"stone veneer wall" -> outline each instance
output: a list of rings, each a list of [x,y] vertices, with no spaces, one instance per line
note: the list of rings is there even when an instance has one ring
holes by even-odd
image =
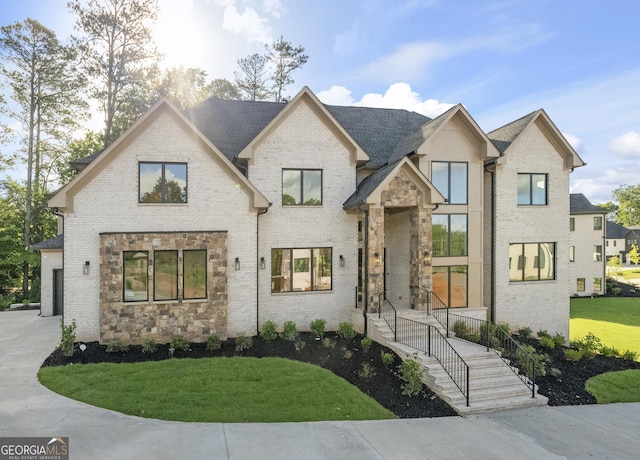
[[[169,342],[174,335],[183,335],[187,340],[197,342],[204,341],[209,334],[215,333],[222,339],[227,339],[227,232],[164,232],[160,233],[100,233],[100,343],[107,343],[118,341],[129,344],[141,344],[146,338],[161,343]],[[153,300],[153,271],[154,250],[178,250],[178,286],[180,295],[182,291],[182,250],[200,250],[207,249],[207,299],[157,302]],[[138,302],[123,302],[123,251],[149,251],[148,274],[148,301]]]

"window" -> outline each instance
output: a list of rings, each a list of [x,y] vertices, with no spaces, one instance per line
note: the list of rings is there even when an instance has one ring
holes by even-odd
[[[178,251],[172,250],[162,251],[154,251],[154,300],[178,300],[177,288],[178,282]]]
[[[444,196],[448,204],[467,204],[468,200],[467,192],[468,170],[468,164],[460,162],[432,162],[432,173],[431,180],[433,184]]]
[[[594,230],[602,230],[602,217],[595,217],[593,218],[594,222]]]
[[[530,281],[551,280],[555,279],[555,243],[520,243],[509,245],[509,255],[510,259],[516,259],[518,262],[516,267],[510,267],[509,279],[513,282],[526,281]]]
[[[187,163],[161,163],[139,162],[139,203],[187,203]]]
[[[575,246],[570,246],[569,251],[569,260],[570,262],[574,262],[575,260]]]
[[[518,205],[547,205],[547,174],[528,174],[518,174],[518,191]]]
[[[613,247],[617,247],[616,246],[617,241],[615,240],[613,240]],[[609,242],[607,239],[607,246]]]
[[[432,249],[434,257],[445,256],[467,256],[467,236],[468,232],[467,227],[467,214],[434,214],[432,217]]]
[[[125,251],[123,254],[124,263],[123,264],[124,269],[123,272],[124,286],[123,299],[125,302],[148,301],[148,252],[144,251]]]
[[[433,292],[450,307],[467,307],[468,300],[467,297],[467,288],[468,270],[467,266],[439,266],[433,267],[432,282]]]
[[[272,292],[315,291],[332,289],[332,248],[298,248],[294,249],[272,249],[271,255],[272,277]]]
[[[570,218],[570,231],[575,231],[575,218]]]
[[[577,287],[576,287],[578,292],[582,292],[585,291],[585,278],[577,278]]]
[[[594,278],[593,283],[593,291],[596,292],[601,292],[602,290],[602,278]]]
[[[183,250],[183,299],[203,299],[207,297],[207,250]]]
[[[593,246],[593,261],[595,262],[602,261],[602,245],[597,245]]]
[[[282,169],[282,202],[283,206],[296,205],[322,205],[322,170],[304,170]]]

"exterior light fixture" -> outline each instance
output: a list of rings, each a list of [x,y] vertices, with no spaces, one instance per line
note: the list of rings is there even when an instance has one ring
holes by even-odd
[[[83,273],[84,275],[88,275],[90,271],[90,263],[89,261],[85,261],[83,268]]]
[[[430,251],[426,250],[428,251],[424,251],[424,265],[427,266],[431,266],[431,255]]]
[[[381,254],[377,252],[373,254],[376,259],[376,265],[379,266],[381,265]]]
[[[260,259],[260,267],[261,269],[265,269],[266,268],[266,264],[265,259],[266,258],[262,257]]]
[[[240,270],[240,260],[237,256],[235,259],[235,262],[234,267],[235,265],[235,270]]]
[[[339,258],[339,265],[342,267],[346,266],[345,265],[345,260],[343,255],[340,255]]]

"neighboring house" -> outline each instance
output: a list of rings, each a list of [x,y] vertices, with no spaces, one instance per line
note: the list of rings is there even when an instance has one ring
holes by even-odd
[[[326,106],[306,87],[288,104],[210,99],[182,113],[166,100],[161,100],[108,148],[74,164],[81,172],[49,200],[49,206],[64,218],[64,322],[77,321],[77,339],[139,343],[148,338],[164,343],[177,333],[199,342],[212,332],[224,338],[242,333],[254,335],[265,321],[293,321],[304,330],[312,319],[323,318],[331,330],[343,321],[353,321],[362,331],[365,313],[377,313],[382,294],[398,308],[427,309],[431,291],[459,313],[568,335],[570,280],[568,254],[569,172],[584,163],[542,110],[486,135],[461,104],[434,119],[402,110]],[[43,264],[43,289],[53,270]]]
[[[570,246],[569,250],[570,272],[570,279],[574,286],[572,295],[579,296],[586,296],[601,295],[605,293],[606,267],[606,259],[603,249],[603,245],[605,241],[605,231],[608,235],[609,227],[605,218],[607,211],[601,207],[594,205],[582,194],[570,194]]]
[[[606,221],[606,252],[605,252],[607,260],[614,256],[619,256],[621,263],[629,263],[627,256],[633,245],[638,246],[640,239],[640,231],[628,228],[611,221]]]

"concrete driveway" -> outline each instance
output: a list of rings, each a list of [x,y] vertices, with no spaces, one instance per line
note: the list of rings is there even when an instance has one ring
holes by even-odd
[[[59,342],[60,328],[58,317],[40,318],[37,311],[0,312],[0,437],[28,436],[37,437],[68,437],[71,459],[284,459],[476,459],[637,458],[640,451],[640,404],[618,404],[602,406],[543,407],[474,416],[384,421],[250,424],[191,423],[171,422],[133,417],[87,405],[53,393],[39,384],[37,374],[39,366]]]

